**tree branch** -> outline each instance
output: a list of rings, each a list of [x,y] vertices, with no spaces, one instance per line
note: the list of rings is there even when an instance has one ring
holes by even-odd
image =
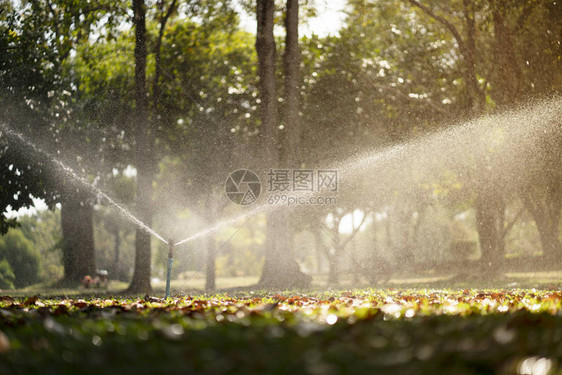
[[[519,33],[523,27],[523,26],[527,19],[532,13],[533,8],[539,3],[537,2],[531,2],[527,4],[527,6],[523,9],[522,13],[518,19],[517,19],[515,27],[515,33]]]
[[[525,207],[521,208],[515,216],[509,223],[508,225],[504,227],[501,234],[501,238],[505,238],[505,237],[507,234],[513,227],[515,223],[519,218],[524,211],[526,209],[524,208]]]
[[[459,48],[464,51],[467,50],[463,39],[461,35],[454,25],[449,21],[442,17],[438,15],[432,10],[428,7],[422,4],[416,0],[405,0],[420,9],[428,15],[446,27],[452,34],[455,39],[459,45]]]
[[[176,6],[177,2],[177,0],[173,0],[168,9],[164,17],[161,21],[161,25],[165,25],[169,17],[170,17],[174,10]]]
[[[365,221],[367,216],[367,213],[364,213],[363,217],[357,228],[355,228],[347,239],[341,245],[342,248],[345,248],[349,242],[353,239],[360,229]],[[351,214],[353,215],[353,211]]]
[[[531,213],[537,223],[537,227],[538,226],[542,225],[544,218],[540,209],[540,208],[535,205],[532,201],[529,194],[526,192],[522,192],[521,195],[525,206]]]

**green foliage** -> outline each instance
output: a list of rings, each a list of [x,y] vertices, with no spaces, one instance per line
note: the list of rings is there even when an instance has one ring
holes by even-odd
[[[15,129],[39,145],[45,151],[57,155],[73,166],[79,165],[76,155],[77,149],[83,152],[95,150],[97,146],[90,140],[102,138],[91,136],[92,129],[79,121],[73,101],[69,98],[76,87],[72,82],[67,66],[77,45],[87,40],[102,18],[105,26],[102,32],[105,37],[110,34],[122,12],[117,2],[99,1],[94,5],[85,0],[69,1],[60,0],[49,1],[39,0],[28,2],[19,2],[3,8],[0,17],[0,111],[4,125]],[[0,140],[2,147],[0,154],[0,207],[3,212],[8,205],[15,210],[32,204],[31,194],[37,198],[43,198],[51,208],[60,198],[61,191],[68,187],[63,179],[57,178],[58,166],[40,153],[12,137],[8,140],[4,137]],[[0,218],[0,233],[4,233],[8,227],[16,223],[12,220],[7,220],[3,214]],[[84,142],[76,141],[85,138]],[[86,129],[90,132],[87,136]]]
[[[32,242],[26,238],[24,234],[19,228],[12,229],[4,236],[0,237],[0,259],[5,259],[9,264],[12,269],[15,276],[14,287],[21,288],[37,283],[40,279],[40,266],[41,260],[40,253],[34,247]]]
[[[10,265],[6,259],[2,259],[1,261],[0,259],[0,289],[13,289],[14,287],[15,275],[12,270],[10,266]]]
[[[134,111],[134,33],[128,22],[128,2],[73,0],[40,0],[17,2],[0,1],[0,118],[125,204],[131,208],[136,195],[134,179],[122,176],[123,169],[135,164]],[[350,0],[346,9],[347,19],[339,35],[324,37],[315,35],[302,38],[301,90],[303,131],[300,147],[305,168],[323,166],[422,135],[466,115],[468,104],[463,51],[448,25],[407,1]],[[155,226],[170,228],[173,235],[184,235],[186,228],[199,230],[230,214],[219,201],[226,170],[259,164],[261,156],[254,153],[260,129],[256,71],[255,36],[240,29],[233,2],[206,0],[180,2],[162,32],[160,76],[156,81],[155,49],[159,32],[159,7],[167,8],[170,1],[148,2],[148,91],[160,86],[158,102],[150,102],[149,121],[156,139]],[[493,111],[510,96],[509,87],[519,87],[523,96],[506,102],[512,104],[526,96],[559,94],[562,83],[560,48],[562,9],[557,1],[423,0],[423,4],[467,38],[466,15],[475,15],[475,75],[485,96],[486,111]],[[476,194],[454,171],[444,169],[431,177],[426,171],[416,171],[415,182],[407,192],[379,191],[373,194],[370,183],[358,180],[355,188],[340,191],[338,210],[382,213],[390,227],[370,228],[387,245],[381,252],[395,253],[392,243],[399,243],[423,217],[420,230],[425,238],[415,241],[420,258],[448,249],[451,241],[475,241],[474,220],[464,223],[452,218],[459,213],[470,215]],[[507,234],[506,253],[521,254],[536,253],[538,233],[560,247],[560,132],[544,143],[544,163],[520,178],[530,181],[524,192],[528,211],[534,211],[533,220],[544,225],[524,224],[532,219],[524,214],[513,227],[518,234]],[[58,173],[58,167],[19,141],[1,136],[0,141],[0,209],[16,209],[33,204],[31,196],[44,198],[51,208],[76,188]],[[44,260],[39,276],[45,281],[61,276],[58,218],[47,213],[21,220],[21,230]],[[262,262],[264,229],[245,230],[217,256],[219,275],[254,274]],[[96,213],[98,229],[96,238],[99,264],[105,268],[117,268],[113,250],[122,247],[122,257],[130,255],[132,228],[112,211],[100,206]],[[511,79],[504,79],[506,68],[500,58],[504,52],[497,43],[499,13],[510,38]],[[185,261],[191,268],[204,257],[205,240],[192,244]],[[503,154],[501,133],[480,141],[490,145],[489,155]],[[502,185],[507,211],[517,206],[520,193]],[[314,15],[315,0],[301,2],[301,20]],[[286,2],[276,1],[275,23],[280,27]],[[1,214],[0,234],[17,223]],[[282,36],[278,36],[277,71],[281,72]],[[165,245],[155,263],[165,270]],[[216,245],[228,240],[227,230],[216,234]],[[243,0],[242,7],[252,14],[255,3]],[[277,84],[282,97],[283,76],[280,72]],[[364,254],[372,241],[363,239]],[[128,269],[113,273],[127,277]],[[281,126],[285,108],[280,102]],[[190,220],[178,220],[188,211]],[[314,213],[325,218],[327,210]]]
[[[62,232],[60,220],[60,209],[48,210],[40,211],[35,214],[30,216],[26,215],[18,219],[19,227],[25,238],[31,241],[34,249],[38,251],[41,259],[40,278],[42,282],[49,283],[61,279],[63,275],[62,256]]]

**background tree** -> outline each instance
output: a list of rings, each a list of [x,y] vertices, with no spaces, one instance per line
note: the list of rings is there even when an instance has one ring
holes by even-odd
[[[0,239],[0,259],[6,260],[13,271],[15,277],[13,285],[17,288],[22,288],[35,283],[39,281],[39,272],[41,261],[40,255],[38,251],[34,249],[31,241],[24,237],[23,233],[18,229],[11,229],[7,234]],[[9,272],[4,274],[9,276]]]
[[[14,287],[15,276],[12,270],[10,265],[6,259],[4,259],[0,261],[0,288],[3,289],[13,289]]]
[[[91,135],[97,132],[87,123],[81,123],[74,104],[69,98],[76,87],[72,85],[71,52],[75,51],[77,45],[87,40],[102,18],[107,15],[107,27],[111,30],[113,18],[120,13],[117,6],[112,7],[106,2],[99,2],[93,5],[86,1],[71,4],[64,1],[29,1],[7,14],[4,25],[10,30],[7,34],[8,53],[6,57],[8,62],[3,65],[3,78],[7,80],[2,102],[8,125],[35,142],[46,152],[57,157],[76,170],[87,174],[90,170],[85,159],[77,156],[87,154],[94,158],[99,145]],[[68,181],[57,176],[61,169],[47,157],[39,154],[28,146],[23,146],[21,153],[9,151],[12,155],[3,155],[6,181],[14,180],[13,194],[7,195],[3,202],[5,206],[9,204],[15,209],[32,204],[29,194],[45,199],[51,207],[56,202],[61,202],[64,213],[64,241],[65,283],[76,283],[85,273],[93,273],[95,269],[92,233],[92,210],[93,198],[87,188],[77,185],[71,177]],[[27,170],[25,175],[14,171]]]
[[[237,17],[229,5],[217,3],[206,3],[187,11],[188,19],[174,22],[168,34],[162,59],[162,70],[164,78],[162,104],[166,108],[161,135],[162,145],[162,172],[158,178],[158,206],[165,207],[171,213],[162,219],[172,229],[173,237],[185,236],[186,228],[177,227],[177,216],[187,209],[209,227],[219,220],[228,203],[224,194],[224,182],[229,173],[245,164],[248,156],[244,151],[256,126],[256,101],[253,66],[255,61],[251,35],[236,29]],[[211,290],[215,289],[215,275],[216,237],[211,234],[204,245],[206,254],[202,261],[206,269],[206,289]],[[191,19],[204,14],[204,22],[198,23]]]
[[[260,133],[262,142],[259,150],[262,154],[267,155],[265,159],[270,166],[264,168],[272,168],[277,165],[283,166],[282,161],[281,148],[285,149],[288,155],[292,155],[279,132],[279,116],[277,86],[275,74],[276,66],[276,46],[273,32],[275,5],[273,0],[257,1],[256,9],[257,21],[256,48],[258,59],[259,93],[261,101],[260,110]],[[283,209],[268,215],[266,230],[265,261],[260,283],[265,286],[276,287],[305,286],[310,283],[310,279],[300,271],[299,267],[294,258],[294,249],[291,242],[292,234],[289,211]],[[294,86],[298,79],[298,71],[294,64],[298,64],[298,47],[295,43],[298,35],[298,4],[291,2],[287,6],[286,25],[287,44],[285,66],[289,75],[287,85],[289,90],[286,94],[292,104],[298,101]],[[299,127],[297,119],[298,115],[290,112],[299,108],[287,108],[287,115],[296,134],[294,139],[298,139]],[[289,140],[289,144],[294,145],[295,140]]]
[[[146,20],[146,8],[143,0],[133,0],[135,36],[135,124],[134,132],[135,136],[135,156],[137,172],[137,188],[136,213],[141,221],[148,226],[152,226],[153,205],[152,198],[154,174],[154,133],[148,115],[148,94],[146,86],[146,63],[147,59]],[[133,278],[129,287],[129,292],[150,292],[151,288],[150,282],[151,268],[151,235],[142,228],[137,228],[136,232],[135,243],[136,254]]]

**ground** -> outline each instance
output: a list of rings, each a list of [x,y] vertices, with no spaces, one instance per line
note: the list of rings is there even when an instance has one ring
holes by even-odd
[[[122,298],[118,297],[78,298],[0,297],[0,373],[19,374],[42,373],[88,374],[133,372],[137,374],[161,373],[244,374],[282,373],[327,374],[397,373],[456,374],[491,373],[544,374],[556,372],[562,362],[562,294],[559,290],[506,289],[479,290],[473,289],[438,290],[424,289],[350,289],[327,292],[301,291],[269,292],[262,291],[178,296],[165,301],[157,297]]]

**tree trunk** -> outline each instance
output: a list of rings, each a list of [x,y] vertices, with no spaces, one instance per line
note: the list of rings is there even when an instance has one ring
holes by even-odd
[[[329,258],[329,268],[328,285],[334,285],[334,286],[339,284],[339,264],[341,257],[341,243],[339,231],[339,220],[334,220],[334,224],[333,233],[334,238],[333,239],[334,243],[333,245],[334,251]]]
[[[481,263],[484,274],[490,277],[496,277],[499,271],[499,265],[504,254],[501,253],[500,238],[503,227],[501,211],[502,207],[498,207],[497,202],[498,197],[492,196],[484,192],[480,192],[477,198],[476,207],[476,223],[481,251]]]
[[[544,258],[551,262],[561,262],[560,257],[562,254],[562,245],[559,236],[559,227],[561,218],[562,204],[562,181],[555,182],[549,185],[546,193],[535,192],[532,196],[541,198],[533,200],[530,193],[523,192],[523,201],[527,210],[531,213],[536,224],[540,237]]]
[[[380,254],[378,252],[379,249],[378,242],[377,228],[376,215],[373,215],[372,228],[373,237],[372,238],[372,246],[370,250],[369,257],[370,260],[374,260],[375,258],[379,257]]]
[[[268,155],[266,168],[274,168],[280,161],[279,139],[278,127],[279,123],[275,72],[276,54],[276,47],[273,33],[274,21],[274,9],[275,5],[273,0],[257,0],[257,26],[256,49],[258,57],[259,92],[260,92],[261,148],[262,155]],[[293,234],[291,227],[291,216],[288,210],[282,209],[268,215],[266,226],[265,259],[264,267],[260,280],[260,284],[266,287],[280,288],[305,287],[310,284],[311,278],[301,272],[299,267],[294,259]]]
[[[285,51],[283,57],[283,64],[285,77],[284,82],[284,113],[285,127],[283,131],[285,138],[283,150],[285,156],[281,156],[281,165],[285,163],[292,168],[300,168],[302,161],[299,152],[299,147],[301,135],[300,106],[300,88],[301,84],[300,67],[301,56],[300,55],[298,26],[299,14],[299,4],[298,0],[287,0],[285,20],[285,28],[286,32],[285,43]],[[287,246],[294,248],[295,244],[295,236],[299,227],[299,216],[294,209],[289,214],[287,234]]]
[[[548,260],[552,262],[560,263],[561,243],[559,239],[559,231],[557,227],[549,226],[541,226],[539,229],[540,238],[544,257]]]
[[[466,37],[465,50],[463,53],[465,64],[465,73],[467,88],[471,98],[469,103],[471,107],[470,109],[476,114],[480,113],[484,110],[485,104],[485,91],[480,88],[477,77],[476,70],[476,29],[474,15],[474,3],[470,0],[463,0],[464,10],[464,15],[466,22]]]
[[[358,284],[360,280],[359,279],[360,273],[361,271],[359,266],[358,251],[355,236],[351,239],[351,256],[354,260],[353,264],[352,265],[352,281],[354,285]],[[352,211],[351,215],[352,225],[353,230],[355,229],[355,225],[356,225],[354,212]]]
[[[148,100],[146,86],[146,60],[147,56],[146,37],[146,24],[145,15],[146,11],[144,0],[133,0],[135,35],[135,126],[137,181],[137,196],[136,211],[140,220],[149,227],[152,225],[152,186],[154,173],[153,168],[153,153],[154,141],[148,120]],[[135,240],[135,265],[133,277],[128,291],[135,293],[149,293],[151,289],[150,281],[151,269],[151,235],[141,228],[137,228]]]
[[[300,88],[301,84],[300,67],[301,58],[298,41],[299,35],[298,30],[299,8],[298,0],[287,0],[287,6],[285,22],[286,36],[285,41],[285,52],[283,57],[283,61],[285,77],[284,85],[285,93],[285,100],[284,115],[286,124],[285,129],[287,136],[286,149],[288,164],[295,168],[299,167],[301,162],[299,152],[298,154],[301,134],[300,107]]]
[[[289,211],[282,209],[276,213],[268,215],[266,226],[266,237],[265,260],[264,266],[260,280],[260,286],[283,289],[284,288],[302,288],[310,286],[312,278],[301,271],[298,264],[294,259],[294,250],[292,246],[287,246],[287,231],[290,229],[287,221],[290,218]]]
[[[505,23],[503,15],[499,9],[494,9],[493,14],[494,33],[496,50],[496,65],[497,70],[495,86],[497,90],[493,90],[498,105],[502,107],[508,105],[516,103],[521,96],[522,82],[522,73],[517,63],[517,58],[514,49],[511,31]]]
[[[310,230],[311,230],[314,237],[315,252],[316,260],[316,272],[320,274],[323,270],[322,263],[323,255],[325,252],[323,240],[321,231],[318,226],[312,226]]]
[[[466,86],[466,93],[465,98],[467,111],[477,116],[484,111],[486,103],[486,88],[481,88],[479,84],[476,69],[476,37],[477,33],[474,4],[474,0],[463,0],[463,14],[465,21],[465,35],[464,39],[455,26],[449,21],[418,1],[414,0],[406,0],[421,9],[428,15],[442,24],[449,30],[459,45],[459,50],[464,62],[463,74]],[[503,229],[503,221],[501,227],[498,227],[498,218],[505,214],[499,214],[500,207],[493,209],[490,205],[494,204],[493,200],[485,189],[481,189],[476,206],[477,216],[477,226],[482,252],[489,265],[491,261],[495,262],[499,257],[499,250],[502,246],[499,239]],[[485,177],[481,179],[484,185],[488,184]],[[485,170],[480,170],[478,174],[486,174]],[[504,46],[507,40],[502,40]],[[497,17],[493,22],[498,22]],[[500,36],[505,39],[505,36]]]
[[[154,49],[155,57],[155,72],[152,86],[153,102],[153,120],[156,126],[153,128],[157,129],[158,116],[160,111],[159,104],[161,94],[160,79],[162,75],[161,58],[162,43],[167,22],[174,11],[178,0],[173,0],[166,11],[164,9],[165,0],[159,0],[158,5],[158,10],[160,18],[159,23],[159,30]]]
[[[208,234],[206,241],[206,251],[207,255],[206,260],[206,280],[205,289],[208,291],[214,291],[216,288],[216,240],[214,234]],[[206,204],[206,221],[207,225],[211,225],[213,219],[216,215],[216,209],[213,200],[209,194]]]
[[[62,283],[70,285],[78,284],[84,276],[89,275],[93,276],[96,270],[95,263],[95,256],[93,226],[93,208],[84,197],[77,194],[68,194],[61,203],[61,223],[63,238],[63,255],[64,277]]]
[[[256,48],[258,59],[259,92],[261,103],[259,110],[260,114],[261,126],[260,134],[262,139],[262,143],[263,151],[270,156],[267,163],[278,163],[278,157],[277,130],[278,124],[278,108],[276,82],[275,74],[276,48],[273,32],[274,24],[274,0],[257,0],[257,25]]]
[[[485,187],[478,192],[476,208],[477,228],[482,255],[481,260],[483,271],[488,277],[497,277],[499,270],[499,263],[504,255],[502,251],[504,247],[500,244],[504,240],[500,238],[504,223],[499,219],[505,216],[505,206],[498,206],[497,203],[498,196],[487,191],[485,186],[490,186],[488,183],[489,179],[484,176],[481,182]],[[486,101],[485,86],[482,90],[479,85],[476,70],[476,29],[474,11],[474,4],[472,0],[463,0],[464,10],[464,15],[466,22],[466,45],[464,53],[465,65],[465,72],[468,86],[467,95],[470,96],[468,102],[471,107],[472,113],[476,115],[482,114],[485,109]],[[478,174],[489,174],[484,170],[485,165]],[[503,208],[504,212],[500,212]]]
[[[339,285],[339,267],[341,259],[341,255],[342,250],[345,245],[341,243],[341,237],[339,231],[342,216],[337,216],[336,211],[332,212],[334,222],[334,226],[331,228],[332,232],[331,238],[333,251],[331,253],[328,247],[325,252],[329,264],[328,277],[328,285]]]
[[[500,258],[504,258],[506,251],[506,237],[509,232],[509,228],[505,228],[506,216],[506,205],[505,200],[498,196],[496,196],[496,202],[497,212],[496,210],[498,216],[497,221],[497,253]]]
[[[114,233],[115,237],[114,248],[114,262],[112,271],[112,275],[110,275],[110,277],[116,280],[121,280],[120,267],[120,247],[121,241],[120,232],[118,228],[116,228]]]
[[[389,252],[395,256],[394,251],[394,247],[392,239],[391,218],[390,214],[390,210],[387,210],[387,216],[385,220],[385,232],[386,240],[387,252]]]
[[[216,253],[215,255],[216,247],[215,238],[212,234],[207,237],[207,255],[206,274],[206,278],[205,291],[214,291],[216,288]]]

